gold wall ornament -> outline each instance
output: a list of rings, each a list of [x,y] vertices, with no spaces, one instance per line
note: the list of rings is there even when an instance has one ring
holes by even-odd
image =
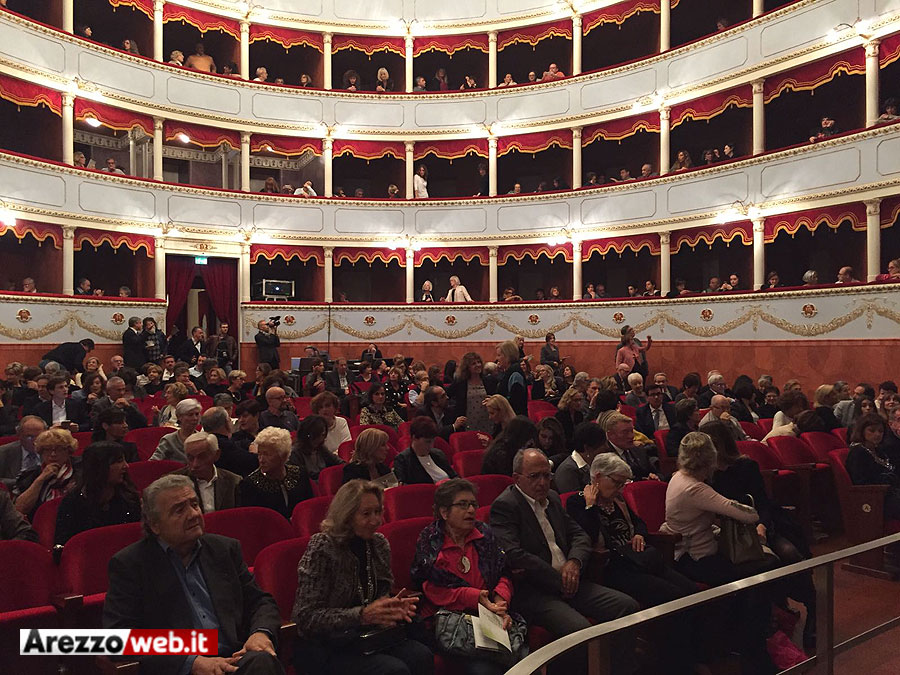
[[[117,312],[112,315],[111,320],[113,324],[118,325],[122,325],[125,321],[125,316],[121,313]]]
[[[293,326],[296,322],[296,317],[293,315],[286,315],[283,320],[286,326]]]
[[[453,315],[447,315],[444,319],[445,323],[448,325],[452,326],[456,324],[457,320],[455,316]]]
[[[708,322],[712,320],[714,316],[713,310],[708,308],[704,308],[700,313],[700,317],[704,322]]]
[[[23,308],[17,311],[16,315],[16,319],[20,322],[25,323],[29,322],[32,318],[31,312],[27,309]]]
[[[624,314],[621,312],[615,312],[612,317],[614,323],[619,324],[623,323],[625,319]]]
[[[813,318],[818,312],[817,306],[811,303],[807,303],[802,306],[801,311],[804,317],[809,318]]]
[[[364,317],[363,322],[368,326],[372,326],[377,322],[374,316],[369,315]]]
[[[529,323],[533,325],[536,325],[540,323],[540,319],[539,315],[535,314],[531,314],[528,318]]]

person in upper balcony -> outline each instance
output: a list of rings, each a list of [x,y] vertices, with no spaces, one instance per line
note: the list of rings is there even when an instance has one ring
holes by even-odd
[[[478,87],[477,83],[474,77],[468,74],[465,74],[464,81],[459,90],[468,90],[477,89]]]
[[[805,286],[818,285],[819,281],[817,273],[815,270],[807,270],[804,274],[802,278],[803,284]]]
[[[135,40],[130,38],[126,38],[122,41],[121,48],[122,50],[135,55],[140,55],[140,51]]]
[[[496,86],[501,87],[505,87],[517,85],[517,82],[513,78],[512,73],[506,73],[504,76],[503,81]]]
[[[376,85],[375,90],[378,92],[390,92],[394,91],[394,82],[392,78],[390,78],[388,70],[386,68],[382,67],[377,70]]]
[[[426,199],[430,197],[427,189],[428,181],[428,170],[425,164],[419,164],[419,165],[413,178],[414,198],[419,199]]]
[[[892,281],[896,281],[900,280],[900,258],[892,260],[888,263],[888,272],[877,276],[875,280],[879,282]]]
[[[345,71],[342,78],[343,89],[351,91],[356,91],[361,90],[361,83],[359,75],[356,70],[350,69]]]
[[[179,50],[173,50],[170,54],[170,58],[168,62],[168,65],[183,67],[185,58],[183,53]]]
[[[552,81],[565,78],[567,76],[561,71],[560,71],[556,63],[550,63],[548,67],[547,71],[545,71],[541,79],[542,82]]]
[[[781,287],[780,277],[777,271],[772,270],[768,274],[766,278],[766,283],[762,286],[761,290],[772,290]]]
[[[438,68],[434,77],[431,89],[434,91],[449,91],[449,82],[446,70],[445,68]]]
[[[447,302],[473,302],[472,298],[465,287],[461,284],[458,276],[454,275],[449,278],[450,289],[444,301]]]
[[[679,150],[676,156],[676,160],[672,165],[670,171],[675,172],[686,170],[693,167],[693,163],[689,152],[685,150]]]
[[[184,67],[195,69],[203,72],[216,73],[216,66],[213,58],[206,53],[204,44],[201,42],[196,44],[195,49],[195,53],[189,56]]]
[[[651,280],[645,280],[645,291],[642,296],[649,297],[659,297],[660,293],[656,286],[655,282]]]
[[[280,188],[276,180],[273,176],[269,176],[265,179],[263,188],[259,191],[262,193],[279,194],[280,192]]]
[[[645,179],[659,176],[653,170],[652,165],[648,163],[644,163],[641,168],[640,178]]]
[[[860,280],[855,278],[853,268],[849,266],[843,266],[838,271],[836,283],[841,284],[854,284],[861,283]]]
[[[313,84],[312,79],[310,75],[306,73],[301,73],[299,80],[299,87],[310,88],[314,85]]]
[[[820,121],[820,126],[810,131],[809,140],[811,143],[825,140],[841,132],[840,131],[834,119],[826,115],[823,115]]]

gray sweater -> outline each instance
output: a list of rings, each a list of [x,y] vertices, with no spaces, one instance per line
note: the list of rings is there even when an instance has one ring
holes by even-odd
[[[184,450],[184,444],[177,431],[175,431],[162,437],[159,442],[158,446],[150,458],[150,460],[173,460],[182,462],[186,464],[187,460]]]

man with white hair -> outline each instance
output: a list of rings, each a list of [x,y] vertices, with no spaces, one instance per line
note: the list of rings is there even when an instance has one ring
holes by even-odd
[[[598,454],[609,452],[615,453],[629,465],[636,480],[648,479],[653,480],[659,480],[654,464],[655,460],[651,460],[647,449],[653,446],[636,446],[634,440],[634,424],[631,418],[618,412],[608,414],[602,425],[607,438],[606,444],[601,448]]]
[[[616,366],[616,372],[613,378],[615,382],[617,391],[621,394],[627,393],[630,389],[628,382],[628,376],[631,370],[628,364],[623,362]]]
[[[707,388],[701,391],[699,395],[698,404],[701,408],[707,408],[711,407],[711,401],[713,396],[718,395],[728,395],[727,386],[724,376],[718,370],[713,370],[708,373],[707,380]]]
[[[287,398],[284,388],[275,386],[268,389],[265,395],[268,408],[259,414],[259,428],[274,427],[285,429],[289,431],[296,431],[299,426],[299,421],[291,403]]]
[[[643,376],[639,373],[633,372],[628,375],[627,380],[630,390],[625,399],[625,404],[637,408],[643,405],[648,401],[643,386]]]
[[[118,407],[125,412],[127,425],[129,429],[143,428],[147,427],[147,420],[133,402],[128,399],[125,381],[120,377],[109,377],[106,388],[106,396],[96,400],[91,409],[91,426],[94,431],[98,428],[98,417],[100,413],[114,406]]]
[[[221,457],[217,438],[214,434],[201,431],[188,436],[184,444],[184,452],[187,462],[187,466],[172,473],[187,476],[192,480],[203,513],[238,507],[240,503],[239,485],[241,477],[225,469],[218,468],[215,463]]]
[[[216,629],[218,642],[212,646],[216,656],[188,654],[137,657],[141,664],[141,672],[150,675],[178,673],[221,673],[238,672],[249,675],[284,674],[275,650],[281,625],[280,614],[273,597],[259,588],[243,560],[240,542],[227,537],[205,533],[203,512],[192,482],[187,476],[167,475],[152,483],[143,493],[142,512],[145,537],[118,552],[109,563],[109,584],[103,608],[103,627],[109,629]]]
[[[662,388],[663,403],[674,403],[675,398],[679,393],[676,387],[668,384],[668,378],[666,373],[660,372],[654,374],[653,382]]]
[[[700,420],[700,427],[702,431],[703,424],[714,421],[720,421],[728,425],[737,441],[749,439],[741,426],[738,420],[730,414],[731,400],[723,395],[717,394],[712,397],[709,412]]]

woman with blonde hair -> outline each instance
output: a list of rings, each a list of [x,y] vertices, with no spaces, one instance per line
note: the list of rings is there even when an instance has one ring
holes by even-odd
[[[509,402],[505,397],[499,394],[495,394],[487,397],[483,402],[483,405],[487,411],[489,418],[493,425],[492,437],[496,438],[503,430],[511,419],[516,416],[514,411]]]
[[[167,426],[177,428],[178,425],[175,413],[175,409],[178,403],[188,398],[190,393],[186,386],[182,383],[178,382],[171,382],[163,388],[166,405],[160,410],[156,410],[157,413],[156,426]]]
[[[583,405],[584,397],[581,391],[574,387],[570,387],[563,394],[558,404],[558,410],[555,417],[560,423],[563,428],[567,447],[572,447],[575,428],[584,421]]]
[[[814,394],[814,412],[822,421],[827,431],[830,431],[841,426],[834,413],[834,406],[838,401],[838,396],[833,385],[829,384],[823,384],[817,388]]]
[[[370,428],[362,431],[355,441],[354,450],[349,463],[344,465],[342,483],[357,479],[368,480],[375,480],[392,472],[385,462],[389,453],[389,438],[386,432],[379,429]]]
[[[377,70],[376,86],[375,90],[378,92],[390,92],[394,91],[394,81],[390,78],[387,68],[382,67]]]
[[[390,546],[386,538],[376,531],[382,523],[383,491],[376,483],[353,479],[338,490],[322,523],[322,532],[312,536],[298,567],[298,585],[292,617],[297,626],[299,639],[294,648],[294,663],[298,672],[332,675],[355,672],[413,673],[427,675],[434,672],[433,653],[424,645],[407,637],[406,625],[412,623],[419,597],[406,595],[405,590],[392,596],[393,579]],[[363,634],[377,629],[390,631],[389,647],[366,654]]]
[[[13,497],[16,510],[31,519],[40,505],[53,499],[65,496],[74,490],[81,480],[81,465],[73,462],[72,456],[78,446],[77,441],[67,429],[53,428],[41,432],[34,440],[35,451],[40,457],[40,466],[20,472],[12,488]]]

